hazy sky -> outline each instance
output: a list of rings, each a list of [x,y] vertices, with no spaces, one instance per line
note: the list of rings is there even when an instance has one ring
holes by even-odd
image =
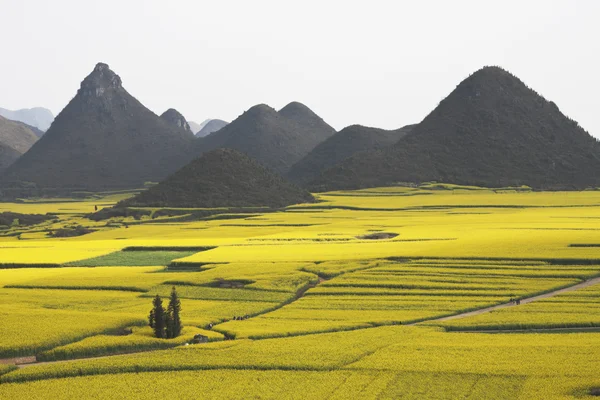
[[[0,107],[15,109],[43,105],[57,114],[74,95],[80,83],[98,61],[105,62],[122,77],[125,88],[158,115],[171,106],[198,123],[207,118],[233,119],[256,103],[266,103],[278,109],[294,99],[306,104],[337,129],[356,123],[385,128],[395,128],[422,120],[461,80],[484,65],[501,65],[557,105],[596,137],[600,137],[599,101],[600,85],[600,1],[590,0],[447,1],[307,0],[290,2],[283,0],[188,1],[176,0],[101,0],[0,0]]]

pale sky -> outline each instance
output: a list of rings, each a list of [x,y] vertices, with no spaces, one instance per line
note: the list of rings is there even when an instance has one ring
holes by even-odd
[[[390,129],[421,121],[461,80],[484,65],[498,65],[512,72],[596,136],[600,137],[599,101],[600,85],[600,0],[520,0],[488,1],[480,0],[400,1],[307,0],[290,2],[285,0],[167,0],[101,0],[0,0],[0,107],[12,109],[44,106],[57,114],[75,94],[80,83],[99,61],[106,62],[122,79],[127,90],[158,115],[171,106],[198,123],[207,118],[234,119],[251,106],[262,102],[279,109],[292,100],[303,102],[337,129],[356,123]]]

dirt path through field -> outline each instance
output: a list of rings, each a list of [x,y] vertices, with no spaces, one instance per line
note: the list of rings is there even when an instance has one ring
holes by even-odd
[[[53,361],[37,362],[35,356],[14,358],[0,359],[0,364],[16,364],[17,368],[25,368],[30,366],[48,364],[63,363],[80,360],[89,360],[120,356],[151,351],[157,351],[155,350],[147,350],[143,351],[135,351],[124,353],[107,355],[103,356],[63,360]],[[296,294],[295,298],[291,301],[295,301],[304,296],[307,291],[315,287],[319,284],[327,280],[323,277],[319,277],[317,282],[300,289]],[[280,308],[290,303],[282,303],[279,308]],[[216,323],[215,327],[219,325]],[[272,312],[273,310],[267,311]]]
[[[83,358],[63,360],[51,361],[34,362],[23,364],[16,364],[17,368],[23,368],[31,366],[50,364],[56,364],[72,362],[72,361],[91,360],[101,359],[111,357],[111,358],[130,355],[135,354],[149,352],[147,351],[134,351],[136,352],[131,352],[102,356]],[[154,351],[160,351],[155,349]]]
[[[0,364],[10,365],[15,364],[21,364],[32,363],[36,362],[36,357],[34,356],[27,356],[25,357],[19,357],[0,359]]]
[[[600,276],[580,283],[575,285],[532,297],[521,299],[521,305],[547,298],[555,296],[559,294],[574,291],[600,283]],[[465,318],[482,314],[492,311],[509,307],[519,307],[512,303],[503,304],[468,312],[445,317],[431,319],[415,323],[407,324],[405,326],[413,326],[423,322],[447,321],[456,319]],[[28,358],[23,358],[23,360],[27,359],[27,363],[21,364],[17,363],[17,368],[25,368],[30,366],[46,364],[66,363],[82,359],[74,359],[57,361],[41,362],[36,362]],[[546,329],[528,330],[529,332],[534,331],[557,331],[561,330],[568,331],[598,331],[598,328],[558,328],[554,329]],[[122,356],[133,353],[127,353],[125,354],[111,355],[88,358],[88,360]],[[302,296],[309,289],[315,286],[316,285],[305,288],[298,293],[298,298]],[[526,332],[522,330],[516,331],[505,331],[508,332]],[[493,331],[493,333],[501,333],[504,331]],[[18,359],[6,359],[1,361],[16,360]],[[487,331],[472,331],[475,332],[484,333]],[[323,282],[320,278],[319,283]]]
[[[450,331],[447,332],[451,333],[489,333],[487,334],[506,333],[514,334],[523,333],[562,333],[585,332],[600,332],[600,327],[572,327],[570,328],[538,328],[524,329],[484,330],[470,330]]]
[[[600,276],[580,283],[575,285],[549,292],[544,294],[522,299],[520,301],[520,305],[522,305],[558,295],[558,294],[565,293],[585,288],[596,284],[600,284]],[[441,321],[446,321],[465,318],[475,316],[497,310],[510,307],[520,307],[514,303],[506,303],[482,309],[435,319],[430,319],[424,322]],[[410,325],[415,325],[419,323],[407,324]]]

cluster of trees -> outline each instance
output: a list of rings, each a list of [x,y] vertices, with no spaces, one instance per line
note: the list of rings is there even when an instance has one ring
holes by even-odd
[[[173,287],[171,293],[168,306],[165,311],[161,297],[158,294],[153,300],[153,307],[149,315],[149,324],[154,330],[155,337],[159,338],[168,339],[178,337],[181,333],[183,327],[180,318],[181,304],[176,291],[175,287]]]

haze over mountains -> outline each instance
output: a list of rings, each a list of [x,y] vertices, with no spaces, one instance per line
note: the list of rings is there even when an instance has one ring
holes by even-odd
[[[215,175],[237,174],[252,182],[252,177],[233,166],[246,165],[266,182],[266,174],[243,160],[248,156],[261,166],[315,191],[362,188],[403,183],[439,182],[494,187],[527,185],[537,189],[578,189],[600,186],[600,144],[574,121],[564,116],[555,104],[544,99],[513,75],[498,67],[485,67],[469,76],[420,123],[391,131],[354,125],[337,132],[309,108],[299,102],[292,102],[278,111],[264,104],[253,106],[229,124],[220,120],[208,120],[200,132],[213,131],[205,137],[194,137],[193,128],[176,109],[169,109],[159,117],[145,107],[124,89],[120,77],[100,62],[83,81],[77,94],[59,115],[45,135],[36,143],[36,129],[20,122],[0,119],[0,169],[5,169],[0,176],[4,196],[27,188],[26,194],[41,194],[47,189],[65,192],[141,188],[146,182],[159,182],[193,160],[195,166],[152,192],[153,201],[171,201],[191,204],[189,188],[175,189],[174,185],[196,179],[200,166]],[[206,204],[217,200],[227,202],[226,196],[216,195],[210,197],[194,192]],[[217,181],[203,177],[196,183],[205,191]],[[177,193],[180,197],[165,197],[164,187]],[[230,162],[230,166],[207,166],[220,160]],[[224,147],[235,152],[213,152]],[[232,187],[248,189],[232,181]],[[220,186],[217,193],[230,193]],[[292,193],[291,189],[280,187],[282,191]]]
[[[492,187],[528,185],[540,189],[580,189],[592,186],[600,186],[600,144],[574,121],[564,116],[555,104],[544,99],[509,72],[497,67],[485,67],[466,79],[432,112],[406,136],[390,149],[357,154],[324,172],[310,186],[315,190],[349,189],[394,184],[400,182],[420,182],[433,181]]]
[[[211,119],[206,122],[202,128],[195,133],[196,138],[197,137],[205,137],[212,133],[213,133],[219,130],[228,125],[228,122],[218,119]]]
[[[21,155],[28,151],[38,138],[32,128],[25,124],[17,121],[13,121],[0,116],[0,171],[6,168],[16,161]]]
[[[192,131],[196,137],[202,137],[206,136],[211,133],[212,133],[228,124],[228,122],[218,119],[207,119],[202,122],[203,123],[199,123],[192,121],[187,120],[189,125]],[[211,126],[203,131],[204,128],[210,124]]]
[[[50,110],[40,107],[16,110],[11,110],[0,108],[0,116],[4,117],[11,120],[23,122],[28,125],[32,126],[44,132],[49,128],[54,119],[54,116]]]
[[[124,89],[120,78],[105,64],[99,63],[88,77],[84,79],[76,95],[59,115],[45,135],[24,155],[11,166],[2,177],[4,186],[19,186],[25,182],[38,188],[56,188],[84,190],[96,190],[138,187],[147,181],[159,181],[183,165],[191,158],[188,154],[195,139],[192,133],[167,122],[150,111]]]
[[[277,208],[297,203],[311,202],[315,199],[306,191],[286,181],[254,160],[238,151],[230,149],[218,149],[209,152],[196,159],[169,177],[159,184],[120,204],[122,206],[149,207],[184,207],[203,208],[226,207],[258,207],[265,206]]]
[[[90,75],[84,79],[77,94],[58,116],[50,129],[36,145],[3,173],[0,182],[3,188],[19,193],[18,189],[27,189],[29,194],[38,194],[46,190],[63,191],[92,191],[142,187],[147,182],[158,182],[199,155],[219,148],[228,147],[245,153],[272,170],[282,174],[321,142],[334,134],[335,130],[305,106],[299,103],[291,103],[278,112],[265,105],[254,106],[228,126],[225,121],[211,120],[203,128],[216,131],[203,138],[195,138],[184,116],[174,109],[169,109],[159,117],[146,108],[123,88],[120,78],[105,64],[99,63]],[[14,161],[18,154],[6,151],[7,166]]]
[[[192,121],[188,121],[188,123],[193,133],[196,134],[211,120],[209,118],[201,123],[199,123]]]
[[[199,152],[204,152],[219,148],[230,148],[238,150],[248,155],[278,173],[285,174],[291,166],[305,156],[320,143],[335,134],[335,130],[307,107],[297,102],[292,102],[278,112],[269,106],[262,104],[252,107],[228,125],[202,139],[199,144]]]

